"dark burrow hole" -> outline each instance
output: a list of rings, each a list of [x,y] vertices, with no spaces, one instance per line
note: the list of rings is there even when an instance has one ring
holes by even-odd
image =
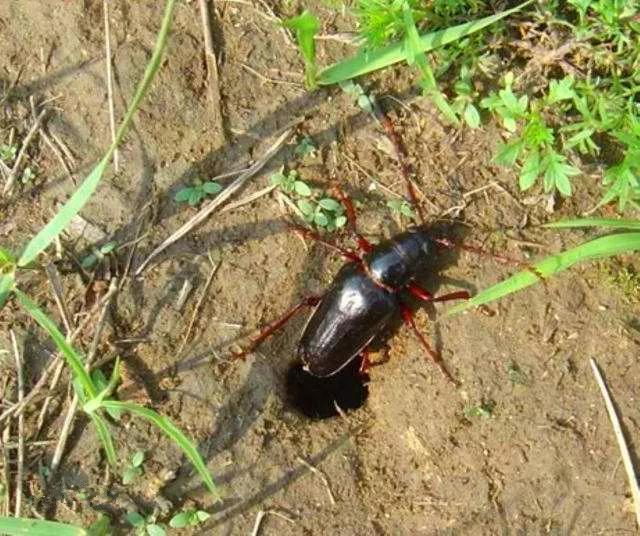
[[[335,375],[324,378],[315,377],[304,370],[299,362],[292,364],[287,373],[287,392],[289,405],[309,418],[319,420],[339,416],[336,405],[342,410],[346,411],[359,408],[364,404],[369,394],[368,383],[369,379],[368,375],[361,375],[359,371],[360,365],[360,359],[354,359]]]

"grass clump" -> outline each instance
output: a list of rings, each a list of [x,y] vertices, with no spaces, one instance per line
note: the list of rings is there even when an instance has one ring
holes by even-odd
[[[195,206],[197,205],[208,196],[217,194],[222,190],[222,186],[218,183],[214,181],[204,181],[196,180],[193,185],[184,187],[177,192],[174,199],[177,203],[187,203],[191,206]]]
[[[281,171],[271,175],[271,183],[279,188],[283,194],[292,197],[299,215],[308,223],[324,230],[331,232],[343,227],[347,221],[344,207],[339,201],[327,196],[320,190],[313,188],[306,182],[302,180],[296,170]]]
[[[73,388],[83,411],[90,420],[101,442],[108,462],[112,467],[117,468],[118,462],[112,436],[109,427],[109,418],[117,419],[120,414],[127,413],[143,419],[154,425],[178,446],[193,465],[208,489],[215,497],[219,498],[217,489],[203,459],[192,442],[169,420],[153,410],[131,402],[115,400],[114,396],[120,379],[119,361],[117,359],[109,380],[99,371],[90,372],[83,354],[69,343],[50,316],[38,306],[36,302],[20,289],[20,279],[23,271],[39,271],[38,258],[56,239],[90,199],[106,170],[116,148],[122,140],[161,63],[171,23],[175,0],[167,0],[163,19],[154,50],[146,71],[113,141],[102,158],[71,197],[35,237],[30,240],[19,254],[0,247],[0,309],[12,298],[52,339],[71,371]],[[46,525],[50,522],[35,520],[19,520],[13,521],[2,518],[0,522],[0,531],[10,534],[95,534],[86,530],[72,527],[67,530],[63,525]],[[140,461],[133,467],[137,470],[142,462],[138,457],[131,462]]]
[[[495,162],[516,169],[520,189],[524,192],[539,184],[543,191],[567,197],[573,194],[577,182],[587,173],[600,173],[603,192],[599,205],[616,202],[621,212],[629,206],[637,207],[640,189],[640,5],[630,0],[570,0],[566,2],[525,3],[499,13],[493,13],[491,3],[483,0],[436,0],[427,4],[411,0],[359,0],[349,10],[354,17],[361,46],[356,55],[323,69],[315,67],[315,50],[301,45],[307,67],[313,62],[313,85],[343,84],[365,74],[402,62],[414,69],[423,94],[432,100],[446,121],[479,129],[487,113],[494,115],[504,128],[507,141],[497,146]],[[321,27],[316,18],[314,24],[306,24],[306,40]],[[506,64],[510,70],[497,88],[494,83]],[[307,11],[303,15],[307,21],[315,17]],[[351,81],[354,92],[360,86]]]

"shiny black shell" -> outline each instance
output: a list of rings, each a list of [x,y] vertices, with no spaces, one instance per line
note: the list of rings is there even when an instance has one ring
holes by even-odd
[[[354,262],[344,266],[310,317],[299,342],[297,350],[299,358],[308,372],[319,377],[331,376],[339,371],[362,352],[375,336],[386,327],[400,308],[399,293],[414,279],[417,274],[427,268],[437,253],[437,246],[430,237],[429,227],[421,226],[403,233],[374,247],[364,258],[362,264]]]
[[[358,264],[352,263],[344,266],[337,275],[332,285],[326,293],[310,317],[298,345],[298,356],[306,370],[313,375],[321,377],[331,376],[339,371],[358,355],[388,323],[399,308],[395,293],[380,288],[361,268]]]

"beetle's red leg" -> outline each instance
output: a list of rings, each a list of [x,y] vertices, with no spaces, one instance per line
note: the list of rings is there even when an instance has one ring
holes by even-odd
[[[362,352],[362,360],[359,372],[362,375],[366,375],[367,371],[371,368],[387,363],[390,359],[388,351],[385,354],[383,358],[372,362],[370,358],[370,351],[365,348]]]
[[[426,302],[441,302],[460,299],[468,299],[471,297],[469,292],[465,290],[457,291],[439,296],[435,296],[412,281],[407,287],[407,290],[414,296],[419,299]]]
[[[525,262],[508,256],[496,254],[485,250],[479,247],[455,242],[445,238],[436,238],[434,241],[439,245],[448,249],[461,249],[483,256],[491,257],[504,264],[512,264],[518,266],[531,272],[539,279],[546,283],[546,279],[540,271],[530,264]]]
[[[265,327],[255,339],[251,343],[248,348],[240,352],[232,352],[236,358],[243,358],[248,354],[254,351],[262,342],[284,326],[292,317],[304,307],[312,307],[318,305],[322,297],[314,295],[304,299],[290,309],[280,318]]]
[[[394,148],[395,156],[405,182],[409,199],[412,205],[418,213],[422,224],[426,223],[426,217],[423,209],[418,200],[415,188],[413,184],[412,179],[415,175],[413,167],[409,159],[408,153],[401,137],[396,130],[391,120],[381,109],[375,102],[374,105],[374,111],[383,128],[384,132]]]
[[[367,253],[373,250],[373,245],[365,238],[357,232],[356,221],[356,213],[351,199],[344,193],[340,187],[336,185],[334,188],[335,193],[345,207],[346,211],[347,219],[351,233],[356,237],[358,247],[362,252]]]
[[[423,348],[432,360],[438,367],[446,378],[454,384],[457,385],[457,383],[446,368],[439,353],[434,350],[427,341],[426,339],[418,329],[413,318],[413,312],[405,305],[401,303],[401,311],[404,322],[411,327],[414,333],[423,347]]]
[[[369,351],[366,347],[362,352],[362,357],[361,364],[359,369],[359,373],[361,376],[365,376],[369,368],[371,368],[372,364],[370,360],[370,353]]]
[[[361,262],[361,259],[357,252],[346,248],[344,248],[327,240],[317,233],[309,229],[299,225],[288,222],[288,226],[293,230],[301,234],[306,238],[308,238],[318,242],[336,251],[345,258],[353,262]]]

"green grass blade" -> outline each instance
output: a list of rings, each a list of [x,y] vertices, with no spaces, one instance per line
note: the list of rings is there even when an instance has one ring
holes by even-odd
[[[197,449],[181,430],[176,427],[169,419],[148,408],[133,403],[109,400],[104,400],[100,406],[106,409],[112,409],[126,411],[148,420],[157,427],[175,443],[178,445],[195,468],[211,493],[219,500],[221,497],[205,463]]]
[[[12,291],[14,287],[15,279],[14,273],[13,272],[6,274],[0,274],[0,311],[6,302]]]
[[[571,219],[545,224],[542,227],[551,228],[570,228],[593,227],[605,227],[615,229],[619,229],[640,230],[640,220],[626,219],[589,218],[584,218],[580,219]]]
[[[407,59],[407,54],[402,42],[372,50],[362,50],[354,56],[322,70],[317,76],[316,82],[320,85],[332,85],[386,67]],[[465,23],[446,29],[428,33],[420,36],[419,52],[427,52],[460,39],[487,27],[530,4],[533,0],[529,0],[513,8],[488,17]]]
[[[117,466],[117,457],[112,438],[105,421],[101,416],[96,413],[89,413],[90,417],[95,427],[98,436],[103,446],[109,465],[114,468]]]
[[[86,370],[85,370],[82,358],[68,342],[52,320],[27,296],[18,289],[15,292],[19,303],[50,336],[58,348],[64,355],[68,364],[72,370],[75,378],[79,380],[86,393],[89,398],[94,398],[97,394],[96,389]]]
[[[67,202],[63,206],[60,210],[45,226],[27,245],[18,262],[19,266],[23,267],[33,262],[40,253],[46,249],[67,226],[74,216],[80,212],[95,190],[108,164],[109,159],[113,153],[109,150],[107,154],[91,172]]]
[[[305,9],[300,15],[283,21],[282,25],[295,31],[298,46],[303,56],[305,64],[305,81],[308,87],[312,89],[316,87],[315,77],[317,68],[316,63],[315,36],[321,28],[318,18]]]
[[[533,265],[538,273],[545,278],[552,276],[570,267],[576,263],[597,258],[611,256],[625,252],[640,250],[640,233],[621,233],[595,239],[563,252],[546,258]],[[527,270],[518,273],[507,279],[481,292],[466,302],[454,307],[447,311],[447,316],[459,313],[472,307],[488,303],[525,288],[539,282],[540,278],[532,271]]]
[[[89,533],[84,528],[57,522],[36,519],[5,517],[0,516],[0,534],[4,534],[14,536],[53,536],[88,536]]]
[[[27,245],[18,262],[19,266],[23,267],[33,262],[40,253],[45,250],[60,233],[64,230],[75,215],[77,215],[93,194],[102,177],[115,150],[122,140],[132,120],[134,114],[137,110],[160,66],[169,31],[175,0],[167,0],[161,27],[159,31],[151,59],[147,65],[143,78],[137,89],[123,120],[118,129],[114,140],[103,157],[57,214]]]

